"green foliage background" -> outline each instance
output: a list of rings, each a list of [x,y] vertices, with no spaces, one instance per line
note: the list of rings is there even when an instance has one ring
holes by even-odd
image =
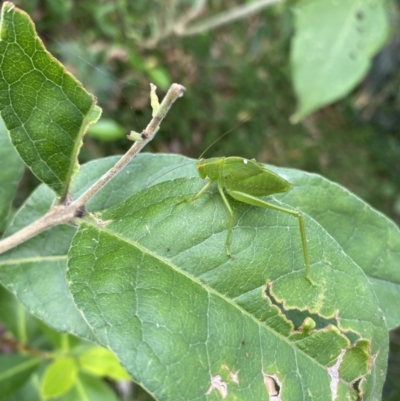
[[[196,157],[224,132],[232,128],[232,133],[211,148],[206,155],[238,155],[281,166],[293,167],[320,174],[345,186],[400,224],[400,136],[398,127],[400,120],[400,61],[398,57],[400,44],[399,16],[396,2],[388,2],[391,18],[391,35],[386,46],[375,59],[369,74],[349,96],[320,110],[295,126],[288,119],[296,110],[289,60],[290,43],[294,27],[293,14],[290,6],[294,1],[267,9],[248,19],[190,37],[167,35],[152,43],[150,39],[174,21],[176,16],[170,14],[172,1],[123,0],[90,2],[22,0],[16,3],[33,18],[39,35],[47,47],[83,84],[86,89],[97,96],[99,105],[103,108],[103,119],[91,129],[80,155],[81,162],[125,152],[130,145],[124,136],[132,129],[139,131],[149,120],[151,111],[148,105],[148,82],[153,82],[163,91],[173,82],[179,82],[187,88],[184,100],[177,102],[148,151],[177,153]],[[394,400],[400,398],[400,390],[396,384],[400,369],[400,333],[394,330],[391,335],[392,341],[385,400]],[[15,208],[37,184],[36,179],[27,172],[20,186]],[[202,17],[227,10],[238,2],[225,0],[210,3]],[[177,14],[185,12],[185,2],[181,1]],[[249,116],[251,120],[238,126],[239,122]]]

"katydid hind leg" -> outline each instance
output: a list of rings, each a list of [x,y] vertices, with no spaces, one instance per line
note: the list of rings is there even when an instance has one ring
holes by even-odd
[[[278,206],[267,202],[257,197],[238,191],[227,190],[226,189],[227,193],[232,197],[237,200],[244,203],[260,207],[266,208],[283,212],[289,214],[298,218],[303,252],[304,261],[306,273],[306,277],[309,282],[313,284],[310,275],[309,269],[308,250],[306,238],[304,220],[302,215],[300,212]]]
[[[233,228],[233,224],[234,218],[232,209],[225,195],[221,186],[218,186],[218,189],[229,214],[229,223],[227,236],[226,240],[225,245],[226,252],[229,257],[232,257],[231,253],[229,249],[229,244],[231,235]]]

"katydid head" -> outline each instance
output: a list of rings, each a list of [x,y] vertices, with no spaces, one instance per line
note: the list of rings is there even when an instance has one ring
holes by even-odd
[[[199,175],[202,179],[205,179],[207,175],[204,167],[204,163],[205,159],[203,158],[201,158],[197,160],[195,164]]]
[[[201,178],[204,179],[208,177],[212,182],[218,180],[220,173],[220,167],[223,162],[224,157],[213,157],[215,158],[203,159],[205,158],[199,159],[196,163],[196,168]]]

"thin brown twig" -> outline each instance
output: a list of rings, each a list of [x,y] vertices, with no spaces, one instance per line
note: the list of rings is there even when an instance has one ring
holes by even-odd
[[[6,335],[2,335],[1,337],[0,335],[0,344],[1,348],[8,347],[10,350],[15,351],[21,354],[29,354],[29,355],[43,359],[49,359],[49,355],[47,352],[43,351],[30,347],[25,344],[23,344],[12,338],[7,337]]]

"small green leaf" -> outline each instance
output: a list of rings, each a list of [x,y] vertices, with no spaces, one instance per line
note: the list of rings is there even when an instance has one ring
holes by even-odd
[[[95,107],[95,99],[83,89],[81,84],[55,59],[46,50],[42,42],[35,32],[34,25],[28,15],[9,2],[5,2],[2,7],[0,29],[0,113],[10,134],[12,143],[26,164],[40,180],[52,188],[62,200],[67,196],[72,179],[78,168],[77,157],[87,126],[99,117],[99,107],[92,113]]]
[[[153,84],[150,84],[151,89],[150,92],[150,100],[152,111],[152,116],[154,117],[156,114],[160,106],[158,97],[156,91],[157,87]]]
[[[76,401],[80,400],[85,401],[119,401],[116,395],[108,385],[98,378],[79,372],[79,374],[75,381],[74,386],[58,401]]]
[[[46,399],[58,397],[64,394],[74,385],[77,374],[77,365],[73,358],[59,358],[49,364],[44,373],[41,384],[41,395]]]
[[[296,32],[291,47],[291,62],[294,87],[298,100],[298,108],[292,121],[298,121],[319,108],[335,101],[348,94],[365,75],[370,67],[372,58],[383,45],[388,34],[385,0],[302,0],[297,2],[294,9],[295,15]]]
[[[130,131],[130,133],[131,134],[127,135],[127,139],[138,142],[143,142],[143,140],[140,133],[139,133],[135,131]]]
[[[129,380],[130,376],[126,372],[119,362],[114,354],[110,351],[102,347],[92,347],[80,355],[78,359],[79,361],[79,366],[83,369],[92,374],[101,377],[107,377],[111,379],[118,380]]]
[[[0,400],[4,399],[18,389],[28,380],[39,364],[41,360],[29,356],[17,355],[0,355]]]
[[[124,135],[124,129],[113,120],[104,118],[88,128],[88,136],[103,141],[113,141],[122,138]]]
[[[166,91],[171,84],[171,80],[167,70],[165,68],[161,67],[153,67],[149,69],[148,68],[147,72],[150,78],[151,82],[154,82],[156,86],[160,87],[161,89]]]

